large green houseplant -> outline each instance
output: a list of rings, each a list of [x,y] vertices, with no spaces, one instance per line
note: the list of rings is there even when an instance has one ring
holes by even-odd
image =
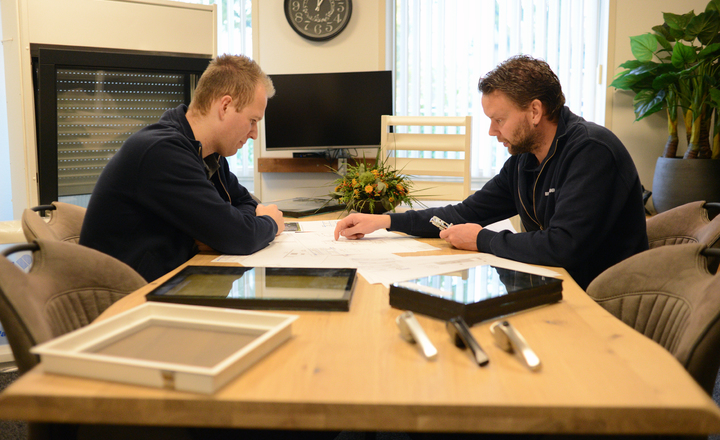
[[[688,138],[684,159],[720,159],[720,120],[717,116],[720,103],[720,0],[711,0],[702,13],[696,15],[693,11],[683,14],[663,13],[664,22],[652,28],[652,32],[630,38],[634,58],[619,65],[623,69],[610,85],[615,88],[635,92],[633,103],[636,122],[664,109],[668,120],[668,138],[663,155],[658,161],[653,188],[655,206],[660,209],[658,197],[667,195],[660,194],[657,187],[669,190],[673,199],[680,199],[676,202],[670,201],[658,211],[686,202],[699,199],[720,198],[720,181],[717,186],[717,191],[706,195],[696,192],[699,169],[720,177],[720,161],[706,162],[699,165],[668,160],[676,158],[679,144],[678,125],[681,120]],[[665,177],[664,172],[674,172],[677,167],[691,174],[687,177]],[[702,184],[703,189],[713,189],[714,184]]]

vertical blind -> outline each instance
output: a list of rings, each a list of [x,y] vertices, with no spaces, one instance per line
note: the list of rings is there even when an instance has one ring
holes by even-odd
[[[497,173],[508,156],[507,150],[488,134],[489,120],[483,115],[478,79],[510,56],[522,53],[546,60],[560,79],[568,107],[588,120],[603,124],[603,85],[598,83],[598,71],[606,50],[607,37],[602,24],[608,0],[395,0],[395,24],[394,65],[396,81],[395,115],[446,116],[473,115],[473,141],[471,165],[474,188]]]

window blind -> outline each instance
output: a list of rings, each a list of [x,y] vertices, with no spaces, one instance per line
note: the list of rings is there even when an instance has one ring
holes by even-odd
[[[568,105],[574,112],[600,124],[604,123],[604,85],[598,83],[598,68],[604,62],[607,45],[607,35],[602,23],[606,18],[608,0],[395,0],[394,45],[394,68],[396,75],[395,115],[460,116],[473,115],[472,173],[474,189],[499,171],[508,156],[507,150],[492,137],[488,136],[489,121],[482,111],[478,82],[481,77],[507,58],[522,53],[546,60],[561,81]]]
[[[68,196],[90,194],[103,168],[128,137],[143,127],[157,121],[164,112],[184,102],[185,75],[144,73],[129,71],[112,71],[88,69],[57,69],[58,188],[58,196]]]

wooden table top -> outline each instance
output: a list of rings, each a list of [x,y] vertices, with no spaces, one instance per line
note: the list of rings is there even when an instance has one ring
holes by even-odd
[[[10,386],[0,397],[0,418],[55,422],[256,428],[407,431],[543,433],[660,433],[705,434],[720,431],[720,410],[666,350],[622,323],[599,306],[561,269],[554,269],[563,273],[564,298],[562,302],[521,312],[506,318],[521,332],[544,364],[539,372],[532,372],[494,344],[488,328],[491,322],[477,323],[471,330],[491,360],[485,368],[474,365],[467,352],[454,347],[441,321],[416,315],[439,352],[437,360],[427,362],[417,347],[402,340],[394,319],[402,312],[389,306],[388,288],[359,279],[349,312],[291,312],[301,316],[293,325],[293,337],[211,396],[77,378],[43,373],[42,363]],[[171,273],[114,304],[100,319],[119,313],[144,302],[144,294],[172,275]],[[208,264],[216,255],[199,254],[189,264]],[[450,249],[440,240],[430,240],[435,245]]]

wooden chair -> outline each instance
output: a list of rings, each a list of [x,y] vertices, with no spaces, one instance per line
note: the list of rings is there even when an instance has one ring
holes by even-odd
[[[470,194],[471,123],[471,116],[458,117],[391,116],[383,115],[381,126],[381,140],[382,158],[388,158],[388,163],[410,177],[413,182],[412,195],[419,199],[456,201],[466,199]],[[433,158],[417,157],[423,152],[433,152]],[[453,153],[455,157],[446,158],[438,156]],[[419,131],[411,127],[420,127]]]
[[[711,249],[704,245],[691,243],[673,246],[661,246],[635,255],[611,267],[598,276],[587,288],[587,294],[613,315],[628,325],[656,342],[672,353],[711,397],[720,365],[720,274],[713,274],[710,268],[710,258],[720,256],[720,249]]]
[[[54,202],[50,205],[41,205],[28,209],[24,210],[21,221],[23,232],[28,242],[31,242],[36,239],[49,239],[74,243],[78,243],[86,209],[79,206],[61,202]],[[45,221],[44,214],[45,210],[50,212],[49,220]]]

